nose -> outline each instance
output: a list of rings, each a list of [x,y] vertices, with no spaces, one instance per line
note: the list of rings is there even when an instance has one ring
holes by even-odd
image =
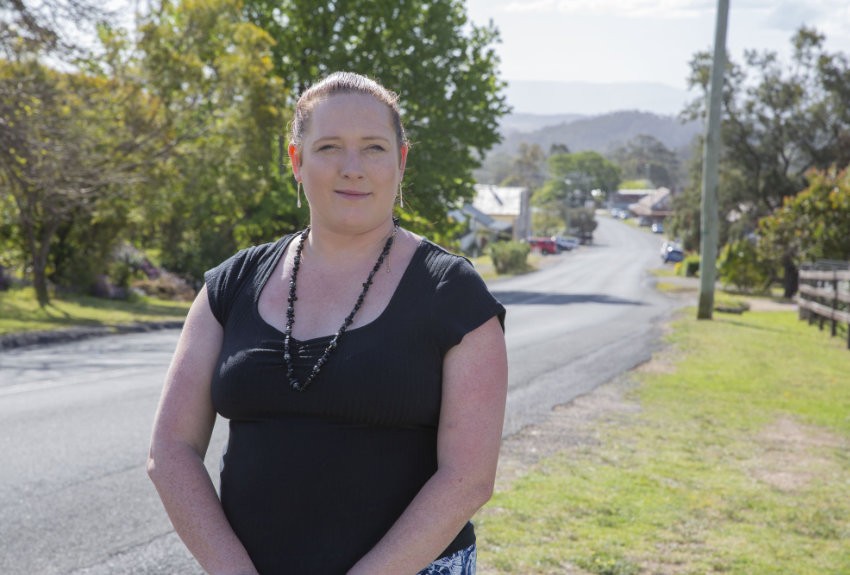
[[[362,158],[357,150],[348,150],[344,153],[341,168],[341,175],[346,178],[361,178],[364,176],[362,162]]]

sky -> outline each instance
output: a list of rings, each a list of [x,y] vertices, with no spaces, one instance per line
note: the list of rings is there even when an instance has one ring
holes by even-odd
[[[500,71],[502,79],[602,83],[638,82],[663,84],[682,90],[687,89],[688,63],[695,52],[712,50],[717,10],[717,0],[467,0],[467,14],[474,23],[482,25],[491,20],[499,30],[502,43],[496,47],[501,59]],[[850,0],[731,0],[727,36],[727,49],[731,59],[741,62],[744,49],[775,50],[787,62],[791,49],[791,37],[802,24],[813,27],[826,36],[826,49],[850,54]]]

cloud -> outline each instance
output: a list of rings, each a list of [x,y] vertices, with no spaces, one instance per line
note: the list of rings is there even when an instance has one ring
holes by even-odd
[[[794,31],[804,24],[815,27],[821,30],[832,30],[837,31],[843,29],[846,35],[846,27],[850,25],[850,7],[845,0],[809,0],[805,2],[783,0],[779,2],[771,2],[765,13],[764,23],[766,27],[785,31]]]

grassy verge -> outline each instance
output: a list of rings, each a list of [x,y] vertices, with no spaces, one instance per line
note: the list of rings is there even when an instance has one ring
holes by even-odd
[[[655,368],[632,373],[635,385],[628,398],[641,406],[624,424],[600,424],[600,444],[564,451],[545,460],[495,496],[476,519],[480,540],[479,560],[485,573],[634,575],[641,574],[850,574],[850,385],[847,377],[850,355],[843,342],[797,320],[794,312],[760,312],[696,322],[690,311],[674,324],[669,347],[653,361]]]
[[[509,277],[509,275],[501,275],[496,272],[491,259],[489,255],[483,255],[478,257],[470,259],[479,275],[486,281],[502,277]],[[535,271],[540,268],[544,257],[552,257],[550,256],[544,256],[535,252],[533,252],[528,255],[527,261],[528,265],[528,271]]]
[[[0,293],[0,335],[30,331],[59,329],[77,326],[111,326],[136,322],[180,320],[184,318],[190,303],[143,298],[132,302],[108,300],[83,296],[67,296],[53,299],[50,305],[43,309],[39,307],[32,289],[15,289]]]

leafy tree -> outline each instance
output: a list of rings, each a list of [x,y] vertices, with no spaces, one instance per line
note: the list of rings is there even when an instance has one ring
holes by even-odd
[[[364,0],[245,0],[245,11],[250,21],[268,32],[275,42],[272,48],[275,71],[291,89],[288,104],[311,83],[330,72],[345,69],[370,76],[399,93],[404,119],[413,145],[405,177],[405,208],[401,215],[408,225],[437,238],[449,229],[448,210],[459,202],[474,197],[472,170],[478,166],[485,151],[498,142],[498,118],[509,110],[497,74],[498,58],[492,45],[499,40],[493,25],[479,26],[468,21],[463,0],[413,0],[402,2],[376,2]]]
[[[661,142],[653,136],[642,134],[633,138],[624,145],[619,147],[611,154],[611,158],[619,167],[624,177],[637,180],[644,179],[651,181],[654,187],[664,187],[673,190],[678,188],[679,161],[675,152],[669,149]]]
[[[200,278],[203,271],[245,245],[262,242],[296,227],[304,216],[295,212],[295,187],[286,175],[284,143],[281,139],[288,117],[281,108],[289,92],[283,82],[275,76],[271,48],[274,42],[266,32],[245,20],[240,0],[213,0],[204,2],[165,2],[141,25],[141,69],[151,94],[159,101],[159,113],[171,128],[176,144],[173,154],[158,166],[149,184],[150,198],[145,211],[150,227],[138,236],[138,242],[158,250],[162,262],[167,268],[195,279]]]
[[[759,226],[760,241],[759,246],[760,255],[765,259],[782,265],[785,270],[794,269],[794,277],[785,279],[785,297],[791,297],[796,291],[796,269],[802,262],[810,262],[820,259],[850,260],[850,174],[847,169],[841,172],[831,169],[826,171],[814,170],[807,175],[810,182],[808,188],[796,195],[785,199],[782,207],[760,221]]]
[[[518,155],[514,157],[511,174],[502,181],[500,185],[509,186],[519,186],[528,188],[532,192],[540,187],[546,181],[546,157],[539,145],[535,144],[530,145],[524,142],[519,145],[519,151]]]
[[[592,209],[586,209],[584,204],[592,198],[592,191],[599,190],[604,194],[615,191],[620,183],[620,169],[597,152],[587,151],[569,154],[555,154],[548,158],[550,179],[532,196],[532,204],[542,211],[558,215],[560,229],[556,233],[564,230],[589,238],[597,224]],[[542,219],[539,215],[537,221],[546,221],[546,229],[551,229],[550,216]]]
[[[845,54],[829,54],[824,48],[824,37],[814,30],[802,27],[792,39],[794,49],[790,64],[784,67],[775,52],[746,51],[744,67],[729,62],[724,86],[719,198],[721,244],[742,237],[756,229],[758,220],[782,206],[784,198],[794,195],[808,185],[807,175],[812,168],[827,169],[832,165],[845,166],[850,160],[850,64]],[[699,53],[692,60],[689,84],[707,91],[712,60],[709,53]],[[682,114],[689,119],[697,119],[705,115],[705,99],[699,98]],[[686,194],[689,204],[678,203],[679,209],[698,214],[699,193]],[[797,276],[793,266],[784,271],[786,282]],[[786,284],[786,292],[796,288],[792,284]],[[791,259],[786,259],[785,264],[791,266]]]
[[[43,306],[49,302],[48,274],[52,272],[55,280],[62,280],[62,259],[56,245],[71,237],[73,229],[109,227],[110,231],[120,227],[130,209],[135,178],[155,155],[152,151],[151,127],[144,113],[146,97],[137,86],[126,86],[115,80],[83,73],[61,73],[44,66],[33,57],[16,62],[0,62],[0,106],[4,111],[3,145],[0,149],[0,197],[6,196],[0,205],[7,209],[13,205],[11,218],[16,231],[11,236],[20,243],[20,252],[26,255],[39,303]],[[83,249],[78,255],[95,257]]]
[[[548,158],[550,178],[536,196],[539,203],[553,201],[565,202],[571,206],[576,207],[584,205],[585,200],[589,199],[591,191],[600,190],[605,194],[616,191],[620,181],[620,171],[618,167],[598,153],[591,151],[586,151],[569,154],[555,154]]]
[[[80,35],[71,33],[67,23],[75,23],[76,32],[96,23],[105,21],[108,15],[97,3],[85,0],[44,0],[36,2],[25,0],[11,0],[0,3],[3,16],[0,20],[0,47],[6,54],[7,58],[14,59],[22,54],[50,54],[55,58],[68,58],[85,52],[76,40]]]

